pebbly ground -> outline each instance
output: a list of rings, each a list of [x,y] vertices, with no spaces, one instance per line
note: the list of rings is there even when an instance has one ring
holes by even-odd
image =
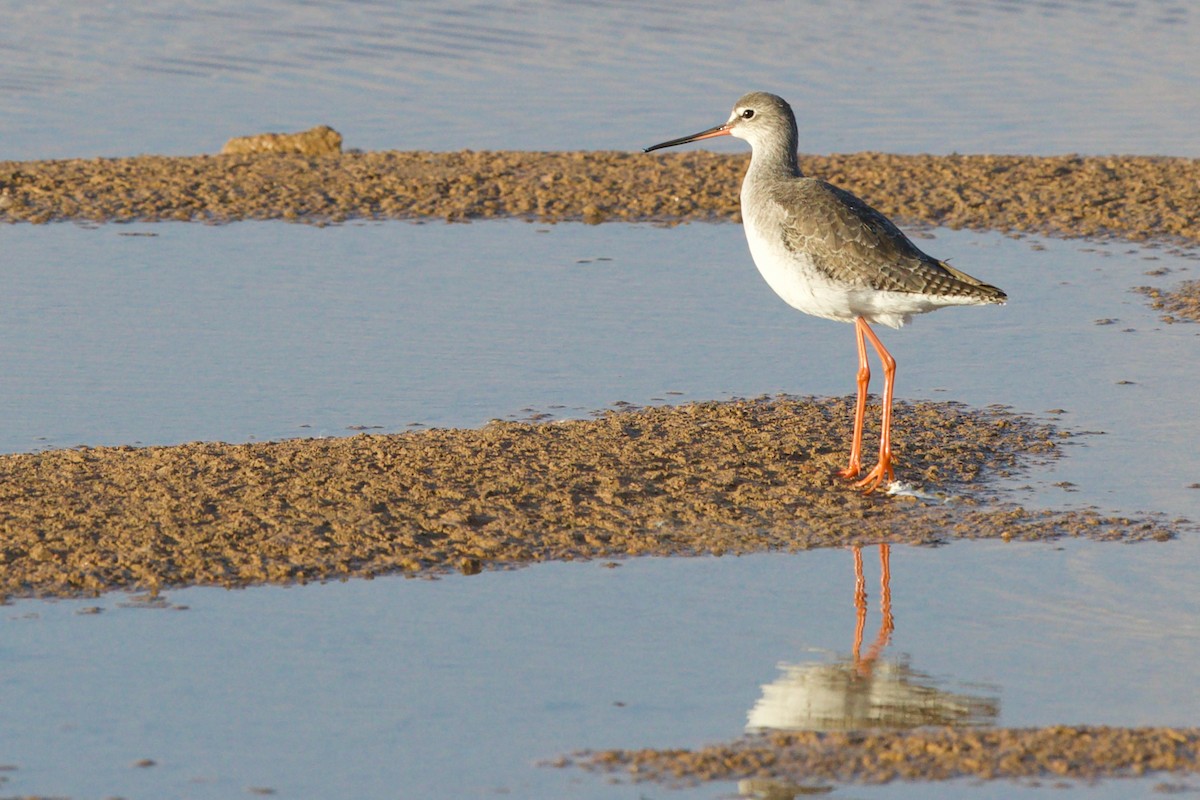
[[[1054,458],[1064,434],[1050,426],[1000,410],[974,410],[952,403],[899,403],[895,418],[897,471],[932,497],[865,495],[835,475],[845,462],[853,411],[851,399],[778,398],[644,408],[608,413],[597,419],[538,423],[495,422],[483,428],[245,444],[196,443],[177,446],[80,448],[0,457],[0,595],[70,595],[203,584],[237,586],[399,573],[473,572],[546,560],[747,552],[885,541],[917,543],[980,537],[1039,539],[1067,536],[1135,540],[1171,538],[1178,524],[1161,520],[1106,517],[1087,511],[1037,511],[993,502],[982,478],[1013,473],[1037,459]]]

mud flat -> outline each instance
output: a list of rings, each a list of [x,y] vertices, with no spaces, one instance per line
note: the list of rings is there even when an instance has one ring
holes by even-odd
[[[414,575],[510,567],[539,561],[787,550],[883,541],[922,543],[957,538],[1043,539],[1064,536],[1133,540],[1172,538],[1177,522],[1109,517],[1093,513],[1036,511],[994,503],[982,480],[1055,457],[1063,432],[1001,409],[974,410],[952,403],[898,404],[896,415],[898,475],[950,500],[861,494],[834,474],[844,465],[852,410],[849,399],[780,398],[611,411],[596,419],[539,423],[496,422],[483,428],[246,444],[196,443],[177,446],[82,448],[0,457],[0,596],[81,595],[116,589],[151,589],[195,585],[242,586],[400,573]]]
[[[1150,298],[1151,307],[1161,312],[1162,319],[1168,322],[1191,321],[1200,321],[1200,280],[1184,281],[1184,282],[1169,290],[1163,290],[1151,287],[1139,287],[1138,291]]]
[[[650,155],[630,152],[389,152],[307,156],[268,153],[181,157],[147,157],[0,163],[0,220],[42,222],[58,220],[119,221],[285,219],[319,222],[363,218],[446,218],[525,217],[547,221],[669,221],[738,219],[738,190],[749,156],[698,152]],[[801,157],[802,170],[855,191],[888,215],[910,222],[1075,236],[1118,236],[1138,240],[1163,237],[1200,243],[1200,160],[1162,157],[1054,157],[859,153]]]
[[[1055,726],[1024,729],[926,728],[900,732],[870,731],[846,733],[793,732],[750,736],[732,743],[713,745],[694,750],[612,750],[582,753],[554,762],[556,766],[579,766],[591,770],[619,773],[632,780],[687,784],[718,780],[741,780],[764,796],[784,797],[810,793],[823,782],[883,784],[894,780],[931,781],[964,778],[986,779],[1083,780],[1142,776],[1157,773],[1194,774],[1200,771],[1200,728],[1140,728]],[[1155,789],[1171,793],[1171,784],[1163,783]]]

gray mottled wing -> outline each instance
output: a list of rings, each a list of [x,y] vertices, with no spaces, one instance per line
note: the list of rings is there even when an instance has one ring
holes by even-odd
[[[784,211],[783,244],[790,250],[807,254],[817,268],[839,283],[876,290],[952,296],[966,296],[1003,303],[1004,293],[926,254],[914,245],[891,221],[851,193],[819,180],[810,179],[791,182],[776,188],[771,197]]]

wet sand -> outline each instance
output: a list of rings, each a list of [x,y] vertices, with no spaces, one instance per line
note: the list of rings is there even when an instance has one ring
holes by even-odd
[[[954,501],[862,494],[834,475],[844,464],[852,414],[851,399],[774,398],[619,411],[591,420],[532,423],[495,422],[479,430],[446,430],[253,444],[197,443],[171,447],[86,448],[0,456],[0,596],[67,595],[197,585],[242,586],[400,573],[474,572],[541,561],[656,555],[728,554],[877,542],[933,543],[952,538],[1046,539],[1061,536],[1140,540],[1172,538],[1178,526],[1165,520],[1104,517],[1088,511],[1050,512],[997,504],[982,479],[1011,473],[1055,456],[1065,434],[1045,424],[998,409],[980,411],[949,403],[898,404],[894,426],[898,475],[928,492],[944,492]]]
[[[278,219],[323,222],[363,218],[415,219],[429,217],[457,220],[518,216],[545,221],[636,221],[739,220],[738,190],[749,156],[695,152],[646,155],[632,152],[460,152],[350,152],[320,157],[280,154],[124,158],[0,163],[0,220],[40,222],[63,220],[113,221]],[[1200,243],[1200,160],[1162,157],[1048,157],[961,155],[941,156],[860,153],[801,157],[802,170],[857,192],[887,215],[909,223],[1047,233],[1063,236],[1119,236],[1135,240],[1163,238]]]
[[[1169,290],[1163,290],[1151,287],[1139,287],[1138,291],[1150,298],[1151,307],[1161,312],[1162,319],[1169,323],[1188,321],[1192,322],[1200,321],[1200,281],[1193,280],[1184,282]]]
[[[859,733],[771,733],[693,750],[613,750],[581,753],[554,763],[558,766],[579,766],[592,770],[621,773],[633,781],[657,781],[675,784],[738,780],[753,782],[748,786],[762,790],[812,787],[831,782],[879,784],[895,780],[1004,779],[1065,779],[1086,781],[1160,773],[1200,773],[1200,729],[1056,726],[1025,729],[923,728],[909,731],[866,731]]]

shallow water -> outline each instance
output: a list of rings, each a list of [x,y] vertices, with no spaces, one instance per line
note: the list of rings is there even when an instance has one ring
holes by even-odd
[[[580,748],[693,746],[739,736],[753,708],[786,665],[831,664],[849,658],[855,632],[851,553],[831,550],[722,559],[637,559],[608,570],[600,563],[558,564],[430,582],[397,578],[298,588],[197,589],[168,593],[165,608],[130,607],[120,594],[91,601],[23,602],[0,609],[0,701],[7,713],[0,740],[3,762],[17,765],[5,790],[73,795],[228,797],[254,787],[275,789],[279,796],[565,797],[726,796],[728,787],[669,794],[658,787],[610,786],[606,778],[537,764]],[[891,590],[895,629],[877,664],[904,665],[925,690],[984,698],[994,703],[998,725],[1019,726],[1065,723],[1193,725],[1200,712],[1190,665],[1200,659],[1200,601],[1194,582],[1195,541],[1133,546],[1075,542],[1033,545],[986,543],[935,548],[893,548]],[[964,784],[848,788],[841,796],[961,796]],[[867,548],[869,643],[880,623],[877,556]],[[1156,780],[1087,786],[1088,797],[1120,796]],[[966,796],[1000,796],[997,787],[983,787]]]
[[[13,227],[5,231],[8,291],[0,298],[1,452],[103,444],[165,444],[199,439],[232,441],[403,430],[415,425],[476,426],[496,417],[581,416],[622,401],[640,404],[777,393],[837,395],[852,393],[856,359],[851,327],[801,316],[776,299],[752,266],[740,226],[533,225],[514,221],[466,225],[381,223],[325,228],[285,224]],[[898,361],[897,397],[960,400],[980,407],[996,403],[1034,414],[1055,411],[1066,428],[1097,433],[1070,440],[1066,459],[1034,476],[1033,501],[1200,517],[1200,467],[1195,458],[1195,397],[1200,396],[1200,377],[1192,367],[1200,326],[1163,324],[1130,285],[1173,282],[1194,274],[1194,259],[1158,249],[941,230],[922,240],[927,249],[1004,288],[1011,298],[1006,307],[951,309],[919,318],[905,331],[880,331]],[[1165,277],[1146,277],[1145,269],[1170,270]]]
[[[631,149],[715,124],[744,89],[783,93],[798,108],[804,151],[1199,154],[1200,13],[1174,2],[1055,3],[990,0],[893,3],[719,4],[456,4],[144,2],[95,6],[55,0],[6,8],[0,35],[0,159],[214,153],[229,136],[331,124],[359,149]],[[849,551],[546,566],[432,582],[395,579],[282,589],[176,591],[157,609],[118,594],[90,601],[23,602],[0,608],[0,762],[3,794],[229,797],[272,788],[281,797],[720,797],[736,793],[732,784],[674,792],[536,764],[582,747],[692,746],[739,736],[755,706],[788,674],[848,659],[856,623]],[[492,417],[583,416],[617,401],[670,403],[764,393],[849,394],[855,353],[849,327],[800,317],[773,296],[752,268],[739,226],[532,225],[497,221],[472,225],[355,224],[323,229],[287,224],[4,227],[0,319],[0,453],[89,444],[237,441],[481,423]],[[1194,260],[1159,249],[936,230],[923,246],[1010,293],[1007,308],[948,310],[882,336],[899,360],[898,395],[1059,413],[1064,427],[1097,433],[1070,440],[1062,460],[1006,483],[1012,500],[1200,517],[1200,467],[1195,456],[1197,325],[1164,325],[1128,287],[1195,277]],[[1197,537],[1179,541],[1152,545],[960,543],[936,549],[894,548],[891,586],[895,629],[880,662],[932,695],[991,702],[997,724],[1196,725],[1195,663],[1200,659]],[[1004,797],[1042,791],[1011,783],[837,787],[838,797]],[[1153,793],[1154,778],[1072,787],[1092,800]],[[868,549],[868,646],[880,624],[876,551]]]
[[[22,602],[0,610],[0,762],[16,765],[5,790],[54,794],[217,797],[268,787],[283,796],[494,796],[607,798],[663,794],[658,787],[611,786],[605,777],[535,765],[579,748],[698,745],[739,735],[755,705],[798,672],[847,661],[855,632],[852,561],[846,550],[735,559],[634,560],[610,571],[599,564],[555,564],[434,582],[393,579],[288,589],[171,592],[166,609],[128,607],[122,594],[81,602]],[[802,317],[776,299],[752,268],[739,226],[535,225],[493,222],[467,225],[385,223],[320,229],[286,224],[13,227],[6,231],[10,289],[0,301],[0,367],[6,451],[88,444],[349,434],[358,426],[475,425],[495,416],[584,416],[612,402],[672,402],[768,392],[843,394],[852,388],[854,356],[850,327]],[[1009,291],[1005,308],[949,310],[882,334],[900,362],[899,395],[1057,412],[1065,426],[1102,432],[1072,439],[1059,462],[1008,482],[1018,501],[1197,516],[1193,449],[1196,325],[1163,325],[1129,285],[1185,277],[1194,261],[1159,249],[937,230],[923,246]],[[875,671],[899,676],[925,696],[972,698],[1001,726],[1071,723],[1193,725],[1199,712],[1192,665],[1200,655],[1197,539],[1146,545],[961,543],[938,549],[894,549],[892,560],[893,635]],[[1010,796],[1019,786],[850,787],[850,796]],[[880,626],[877,561],[868,549],[867,650]],[[1152,791],[1154,779],[1075,788],[1093,798]],[[671,793],[681,798],[728,795],[731,785]]]
[[[1029,0],[929,0],[901,5],[880,0],[792,3],[607,3],[497,2],[417,3],[147,0],[130,3],[81,5],[68,0],[7,6],[0,36],[0,158],[20,159],[216,152],[230,136],[329,124],[346,135],[346,146],[367,149],[635,149],[717,124],[742,92],[759,88],[785,95],[799,110],[802,149],[808,152],[1130,153],[1199,156],[1200,98],[1193,89],[1200,66],[1200,11],[1174,0],[1111,0],[1086,4]]]

